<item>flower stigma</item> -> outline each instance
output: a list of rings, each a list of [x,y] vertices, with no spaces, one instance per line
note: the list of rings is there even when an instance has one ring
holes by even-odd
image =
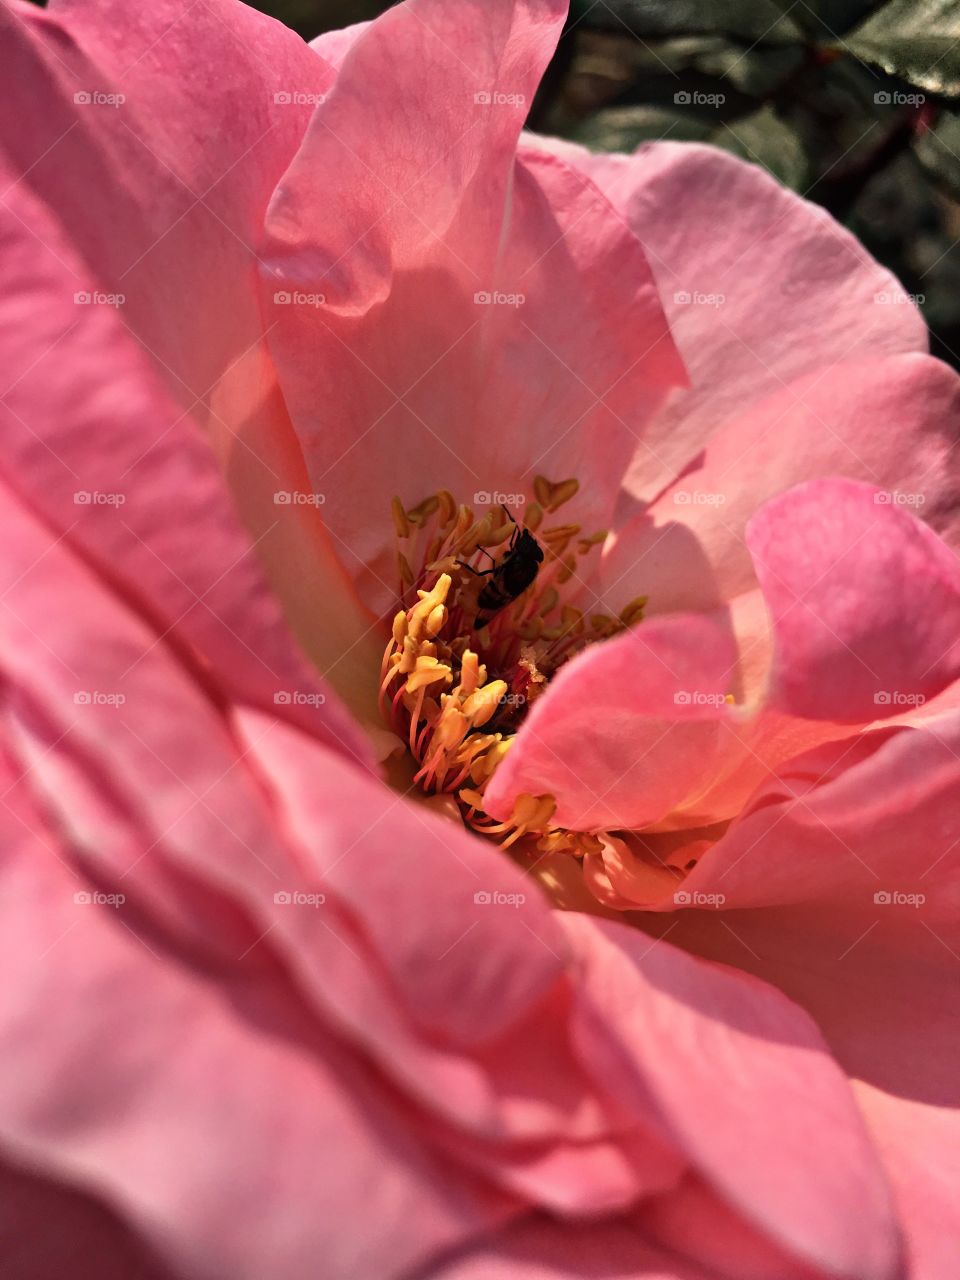
[[[546,522],[579,491],[576,478],[554,483],[539,475],[521,525],[505,507],[491,507],[479,514],[442,489],[408,511],[396,497],[391,508],[398,542],[399,604],[381,666],[379,700],[384,721],[403,742],[416,763],[415,784],[426,794],[452,796],[466,825],[508,847],[529,836],[541,852],[596,853],[601,846],[597,833],[574,832],[552,824],[557,804],[553,796],[520,794],[508,821],[497,821],[484,811],[484,792],[530,709],[563,664],[589,644],[622,632],[642,619],[646,597],[635,598],[617,617],[585,613],[567,600],[581,579],[577,565],[607,537],[603,530],[584,537],[579,525]]]

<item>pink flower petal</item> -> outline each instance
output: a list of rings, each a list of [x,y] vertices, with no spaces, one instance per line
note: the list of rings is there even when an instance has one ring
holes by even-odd
[[[960,1241],[957,1197],[960,1091],[954,1066],[960,1047],[958,1034],[956,906],[949,921],[930,917],[930,907],[939,900],[937,850],[925,844],[934,823],[914,834],[908,817],[901,830],[904,865],[910,857],[924,874],[928,902],[919,906],[894,901],[863,906],[862,898],[775,910],[686,914],[670,934],[685,946],[749,970],[776,984],[814,1016],[842,1067],[853,1077],[855,1094],[892,1184],[906,1252],[905,1273],[913,1280],[938,1280],[951,1274]],[[893,890],[897,883],[886,876],[878,882]],[[824,1138],[824,1129],[816,1127],[817,1142]]]
[[[0,351],[10,384],[0,408],[0,438],[22,496],[70,546],[81,552],[166,642],[190,654],[198,678],[234,699],[265,707],[306,726],[358,760],[369,761],[369,747],[329,689],[325,689],[297,652],[250,544],[234,514],[216,461],[193,421],[179,411],[158,384],[154,373],[110,305],[75,305],[72,292],[80,265],[48,212],[19,183],[8,190],[0,237],[7,273],[0,303]],[[350,617],[350,596],[318,559],[312,581]],[[331,626],[325,655],[342,654],[347,640]]]
[[[5,915],[3,962],[7,977],[0,1002],[3,1042],[0,1136],[24,1163],[58,1181],[102,1195],[177,1273],[291,1280],[315,1276],[318,1257],[331,1280],[366,1275],[398,1277],[479,1230],[502,1221],[509,1203],[424,1148],[402,1103],[384,1090],[365,1064],[308,1017],[294,989],[260,950],[211,969],[191,963],[190,953],[172,951],[127,904],[117,908],[74,900],[82,883],[53,852],[53,834],[7,790],[4,869]],[[379,1230],[362,1229],[373,1212]]]
[[[354,40],[329,99],[320,106],[270,208],[264,307],[285,396],[340,553],[379,609],[391,605],[397,588],[390,500],[397,493],[410,508],[442,486],[469,504],[499,492],[529,497],[538,472],[555,481],[577,476],[582,486],[570,516],[590,529],[605,527],[638,434],[669,388],[684,378],[639,244],[592,183],[550,156],[514,160],[520,127],[559,32],[564,6],[559,0],[494,0],[482,8],[430,1],[392,9]]]
[[[774,698],[787,711],[814,719],[867,722],[933,696],[960,673],[960,560],[934,533],[885,492],[846,480],[822,480],[806,483],[768,502],[751,520],[745,537],[773,619],[776,646]]]
[[[956,1159],[960,1097],[953,1065],[957,1052],[957,920],[960,915],[960,718],[955,710],[908,727],[882,729],[797,758],[769,783],[684,882],[690,895],[723,893],[723,916],[703,910],[686,913],[670,934],[671,940],[754,972],[781,987],[814,1015],[844,1068],[855,1078],[855,1091],[892,1180],[913,1279],[936,1280],[949,1273],[960,1239],[955,1190],[960,1171]]]
[[[151,356],[177,402],[207,424],[237,429],[263,389],[258,349],[263,335],[256,286],[257,253],[268,199],[299,144],[314,104],[332,82],[332,70],[289,29],[248,7],[220,0],[185,7],[172,0],[134,7],[112,0],[92,6],[80,0],[62,0],[44,11],[23,4],[5,17],[9,91],[4,101],[3,145],[12,167],[39,199],[69,221],[70,238],[85,266],[72,289],[124,294],[123,319]],[[46,103],[43,113],[32,109],[39,97]]]
[[[9,745],[63,842],[57,856],[87,883],[122,892],[132,908],[120,918],[150,936],[152,949],[172,947],[200,969],[221,972],[249,955],[258,974],[287,974],[308,1017],[368,1060],[417,1111],[421,1139],[504,1190],[570,1213],[621,1208],[642,1192],[665,1189],[676,1178],[677,1156],[665,1141],[624,1136],[620,1109],[593,1087],[566,1040],[566,945],[546,904],[495,847],[406,802],[302,732],[260,712],[224,709],[192,681],[192,671],[94,578],[86,564],[8,501],[3,517],[9,541],[0,625],[6,661]]]
[[[371,25],[371,21],[362,21],[343,28],[323,33],[310,42],[310,47],[318,53],[328,65],[338,73],[346,56],[358,38],[365,33]]]
[[[960,377],[945,365],[926,355],[907,354],[846,360],[832,368],[819,369],[736,408],[727,422],[717,422],[694,466],[678,475],[649,508],[618,531],[614,547],[604,549],[603,572],[610,609],[642,593],[648,596],[647,614],[714,607],[755,586],[754,567],[744,540],[744,528],[755,511],[766,500],[800,482],[826,476],[842,476],[879,486],[933,525],[949,542],[960,543],[958,485],[953,455],[960,404]]]
[[[724,621],[700,615],[673,616],[646,621],[624,635],[589,648],[559,671],[544,694],[534,703],[511,748],[485,791],[486,810],[498,818],[507,819],[519,794],[552,795],[557,799],[556,824],[586,830],[646,826],[659,820],[701,786],[716,764],[721,720],[728,711],[724,698],[737,681],[737,657],[729,627]]]
[[[51,1276],[68,1274],[76,1280],[174,1280],[173,1274],[157,1262],[134,1234],[115,1214],[93,1197],[81,1194],[11,1165],[0,1165],[0,1194],[3,1202],[4,1226],[4,1266],[6,1274],[16,1280],[44,1280]]]
[[[545,145],[588,173],[625,217],[647,252],[676,342],[690,375],[690,390],[677,394],[644,434],[635,456],[627,488],[647,501],[696,461],[719,423],[729,422],[799,377],[818,372],[826,376],[842,362],[871,355],[927,350],[925,322],[893,276],[871,258],[857,240],[820,208],[790,192],[759,168],[716,148],[693,144],[662,142],[642,145],[633,156],[595,156],[581,148],[550,141]],[[539,152],[545,144],[527,140]]]
[[[710,1275],[737,1280],[824,1280],[828,1272],[799,1259],[775,1243],[720,1200],[702,1179],[688,1176],[681,1187],[668,1197],[657,1197],[643,1206],[637,1216],[639,1228],[660,1245],[692,1259],[707,1268]]]
[[[955,811],[960,781],[960,716],[955,712],[938,721],[911,728],[891,728],[857,735],[799,755],[782,766],[753,796],[738,819],[702,859],[683,884],[690,893],[723,893],[727,908],[818,902],[870,910],[877,892],[921,893],[927,911],[944,920],[960,912],[960,821]]]
[[[370,721],[377,715],[360,694],[370,666],[380,660],[365,634],[370,622],[334,563],[316,506],[278,505],[277,496],[311,492],[265,344],[258,296],[257,255],[268,198],[301,139],[314,104],[332,84],[332,70],[288,29],[247,7],[222,0],[186,8],[164,1],[138,10],[108,1],[94,8],[66,0],[46,10],[24,5],[0,20],[10,27],[7,50],[11,87],[3,138],[11,169],[6,200],[21,221],[11,223],[24,263],[44,277],[41,300],[31,303],[25,333],[5,335],[20,347],[12,368],[31,375],[15,386],[18,433],[43,432],[38,414],[55,409],[58,461],[42,447],[37,449],[40,487],[74,479],[74,489],[143,490],[147,469],[181,456],[189,477],[197,470],[198,445],[183,453],[193,417],[212,438],[239,509],[302,645]],[[68,387],[101,382],[108,368],[127,368],[131,356],[88,358],[79,371],[64,362],[77,344],[65,335],[79,321],[98,333],[92,345],[106,343],[107,320],[84,314],[116,310],[115,331],[125,327],[139,341],[172,400],[145,418],[142,407],[129,406],[94,468],[91,441],[105,438],[86,429],[68,443],[65,430],[77,414]],[[164,491],[166,532],[149,546],[161,555],[180,520],[192,554],[210,540],[170,513],[188,481],[171,475]],[[276,670],[267,650],[224,612],[225,621]],[[239,547],[212,555],[217,577],[242,554]],[[201,604],[188,594],[174,616],[217,606],[212,595]],[[73,304],[75,295],[121,297],[117,306]],[[171,569],[202,597],[194,572],[170,559]],[[183,91],[212,81],[218,91]],[[96,408],[102,413],[109,393],[100,389]],[[198,476],[214,477],[205,459]],[[39,96],[47,104],[41,114],[32,108]],[[101,351],[124,345],[116,336]],[[75,455],[91,450],[84,466]]]
[[[621,1096],[654,1096],[669,1127],[706,1183],[739,1214],[780,1246],[832,1274],[880,1277],[895,1275],[898,1244],[887,1185],[845,1080],[812,1022],[778,991],[724,967],[704,967],[695,959],[626,926],[569,914],[560,917],[587,960],[582,1001],[582,1041],[593,1059],[609,1052],[608,1068]],[[692,1050],[681,1058],[663,1052],[660,1046],[678,1039]],[[693,1243],[693,1256],[710,1253]]]
[[[652,994],[673,980],[685,991],[709,981],[669,948],[645,960],[630,949],[643,938],[627,930],[625,954],[555,918],[497,849],[395,796],[295,726],[208,698],[187,664],[98,580],[87,562],[10,499],[3,519],[10,539],[4,599],[6,809],[5,968],[0,1136],[51,1181],[101,1195],[174,1269],[235,1275],[307,1276],[320,1255],[331,1277],[400,1276],[498,1230],[530,1201],[568,1219],[625,1212],[640,1199],[670,1195],[687,1163],[712,1178],[720,1156],[678,1122],[683,1090],[637,1086],[647,1072],[631,1030],[646,981],[667,1035],[681,1017]],[[702,1074],[699,1037],[689,1029],[668,1045],[643,1040],[664,1062],[693,1053]],[[767,1033],[764,995],[751,1016],[755,992],[743,986],[728,999]],[[832,1247],[832,1233],[810,1211],[807,1250]],[[789,1232],[766,1199],[760,1227],[778,1239]],[[357,1204],[376,1209],[381,1228],[372,1235],[356,1225]],[[871,1222],[870,1197],[847,1170]],[[754,1108],[758,1133],[771,1124],[764,1108]],[[77,686],[107,695],[76,701]],[[724,1096],[729,1085],[717,1068],[714,1087]],[[105,1041],[125,1049],[103,1057]]]
[[[630,1217],[597,1223],[562,1225],[542,1217],[529,1216],[430,1272],[426,1280],[533,1280],[661,1280],[716,1280],[716,1276],[647,1240]]]

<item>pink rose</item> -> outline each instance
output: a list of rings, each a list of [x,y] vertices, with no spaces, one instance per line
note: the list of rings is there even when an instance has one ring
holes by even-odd
[[[377,21],[307,45],[233,0],[134,7],[64,1],[4,10],[0,304],[4,659],[0,1179],[10,1207],[4,1275],[469,1280],[526,1277],[941,1280],[956,1269],[959,674],[955,375],[928,355],[920,316],[850,235],[751,166],[704,147],[657,144],[628,157],[603,157],[520,133],[565,12],[561,0],[408,0]]]

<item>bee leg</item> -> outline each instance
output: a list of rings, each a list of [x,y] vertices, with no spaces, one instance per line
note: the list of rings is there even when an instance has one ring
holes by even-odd
[[[513,525],[513,529],[510,540],[508,544],[508,553],[514,550],[520,534],[520,526],[505,505],[501,503],[501,509]]]
[[[465,562],[458,560],[456,563],[463,568],[475,576],[483,578],[484,577],[490,576],[495,572],[495,568],[483,571],[477,570],[472,566]]]

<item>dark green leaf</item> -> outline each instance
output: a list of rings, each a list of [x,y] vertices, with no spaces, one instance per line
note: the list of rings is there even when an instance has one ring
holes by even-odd
[[[792,7],[788,2],[785,6],[801,27],[820,43],[826,43],[836,39],[866,17],[877,5],[876,0],[804,0]]]
[[[881,67],[886,72],[932,93],[960,97],[960,7],[955,0],[891,0],[842,40],[842,46],[860,58]]]
[[[602,3],[581,6],[586,24],[597,29],[613,29],[625,26],[634,34],[643,38],[720,32],[750,43],[761,41],[770,44],[792,43],[801,39],[801,29],[792,16],[772,0],[602,0]]]
[[[601,110],[580,124],[570,135],[576,140],[596,151],[614,151],[631,152],[643,142],[668,138],[674,141],[703,141],[709,138],[715,125],[685,111],[665,107],[645,106],[628,106]]]
[[[925,172],[954,197],[960,198],[960,117],[952,111],[944,110],[934,126],[915,139],[914,148],[917,157]]]
[[[761,165],[786,185],[796,190],[802,190],[808,185],[811,175],[811,165],[801,140],[794,128],[776,114],[772,108],[765,107],[736,121],[720,125],[710,140],[745,159]]]

